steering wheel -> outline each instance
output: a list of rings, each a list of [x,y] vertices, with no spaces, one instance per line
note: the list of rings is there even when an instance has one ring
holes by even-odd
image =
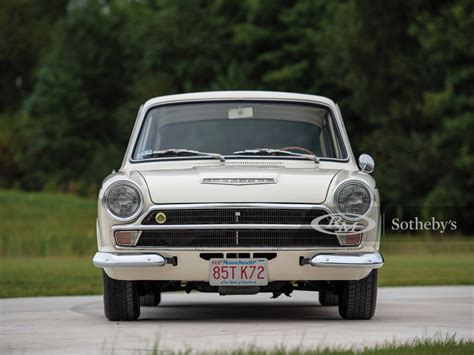
[[[280,150],[287,151],[292,151],[296,150],[305,153],[303,154],[316,155],[313,152],[303,147],[295,146],[288,146],[290,147],[285,147],[280,149]]]

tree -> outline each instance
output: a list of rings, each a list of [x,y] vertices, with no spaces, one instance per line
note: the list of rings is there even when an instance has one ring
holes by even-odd
[[[430,190],[424,200],[425,213],[429,215],[439,214],[444,219],[451,218],[461,223],[460,227],[466,231],[474,229],[474,222],[472,216],[474,205],[474,195],[470,192],[474,191],[474,142],[473,138],[474,128],[474,51],[471,32],[474,27],[474,4],[467,0],[463,0],[444,5],[438,14],[424,13],[412,29],[413,34],[419,39],[421,46],[421,56],[426,64],[429,79],[429,85],[424,93],[422,108],[423,113],[435,126],[430,135],[430,142],[434,151],[434,159],[430,161],[431,167],[438,172],[436,178],[430,181]]]
[[[117,142],[117,122],[113,112],[126,96],[128,78],[123,66],[123,48],[116,34],[122,30],[126,13],[121,6],[107,6],[92,1],[70,10],[67,16],[58,24],[51,47],[38,73],[36,86],[25,107],[26,112],[21,128],[24,150],[21,162],[24,170],[28,172],[24,184],[30,188],[40,188],[47,184],[64,188],[80,181],[83,189],[97,182],[97,177],[106,175],[111,169],[111,165],[118,166],[121,146]]]

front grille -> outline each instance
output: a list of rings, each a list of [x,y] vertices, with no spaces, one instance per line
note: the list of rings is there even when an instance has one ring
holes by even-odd
[[[318,208],[309,209],[295,208],[260,208],[254,207],[248,208],[229,207],[221,208],[158,209],[150,212],[142,221],[142,225],[153,226],[160,226],[160,229],[143,230],[135,247],[288,247],[335,247],[340,246],[337,236],[321,232],[311,228],[291,229],[264,229],[257,226],[248,226],[252,229],[241,228],[237,229],[229,229],[223,224],[234,225],[264,224],[269,225],[309,225],[316,218],[326,215],[328,211]],[[223,229],[193,229],[192,225],[222,225]],[[155,221],[155,217],[159,213],[163,221],[163,213],[166,217],[162,224]],[[169,229],[165,226],[179,225],[186,229]],[[327,219],[318,223],[328,223]]]
[[[250,230],[166,230],[142,231],[137,247],[245,247],[313,247],[317,246],[332,247],[336,247],[340,245],[336,236],[319,232],[311,229],[289,230],[263,230]]]
[[[324,210],[320,209],[269,209],[247,208],[237,209],[239,208],[226,208],[224,209],[187,209],[165,210],[167,209],[152,211],[146,216],[142,222],[143,225],[159,225],[155,220],[156,214],[161,212],[166,215],[166,222],[160,225],[173,225],[212,224],[309,224],[316,218],[328,213]]]

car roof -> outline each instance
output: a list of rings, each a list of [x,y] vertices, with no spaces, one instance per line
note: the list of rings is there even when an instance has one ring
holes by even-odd
[[[149,99],[144,105],[145,109],[157,105],[165,103],[188,101],[219,100],[271,100],[294,101],[302,101],[323,104],[334,107],[335,103],[330,99],[322,96],[294,93],[270,91],[214,91],[212,92],[202,92],[179,94],[162,96]]]

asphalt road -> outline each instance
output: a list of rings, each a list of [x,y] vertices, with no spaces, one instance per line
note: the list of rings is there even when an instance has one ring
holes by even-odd
[[[348,321],[340,319],[336,307],[319,307],[316,292],[294,292],[291,298],[283,296],[277,299],[269,299],[269,293],[252,296],[220,296],[213,294],[193,293],[189,295],[178,293],[164,294],[162,304],[156,308],[145,307],[138,322],[109,322],[103,317],[102,300],[99,296],[57,297],[0,299],[0,353],[60,353],[64,354],[101,353],[147,353],[158,340],[160,350],[225,350],[252,344],[259,346],[272,347],[283,344],[287,347],[299,346],[306,348],[320,346],[359,347],[389,341],[405,341],[416,337],[423,338],[456,334],[457,338],[474,339],[474,286],[456,286],[452,287],[411,287],[379,289],[379,299],[375,318],[369,321]]]

